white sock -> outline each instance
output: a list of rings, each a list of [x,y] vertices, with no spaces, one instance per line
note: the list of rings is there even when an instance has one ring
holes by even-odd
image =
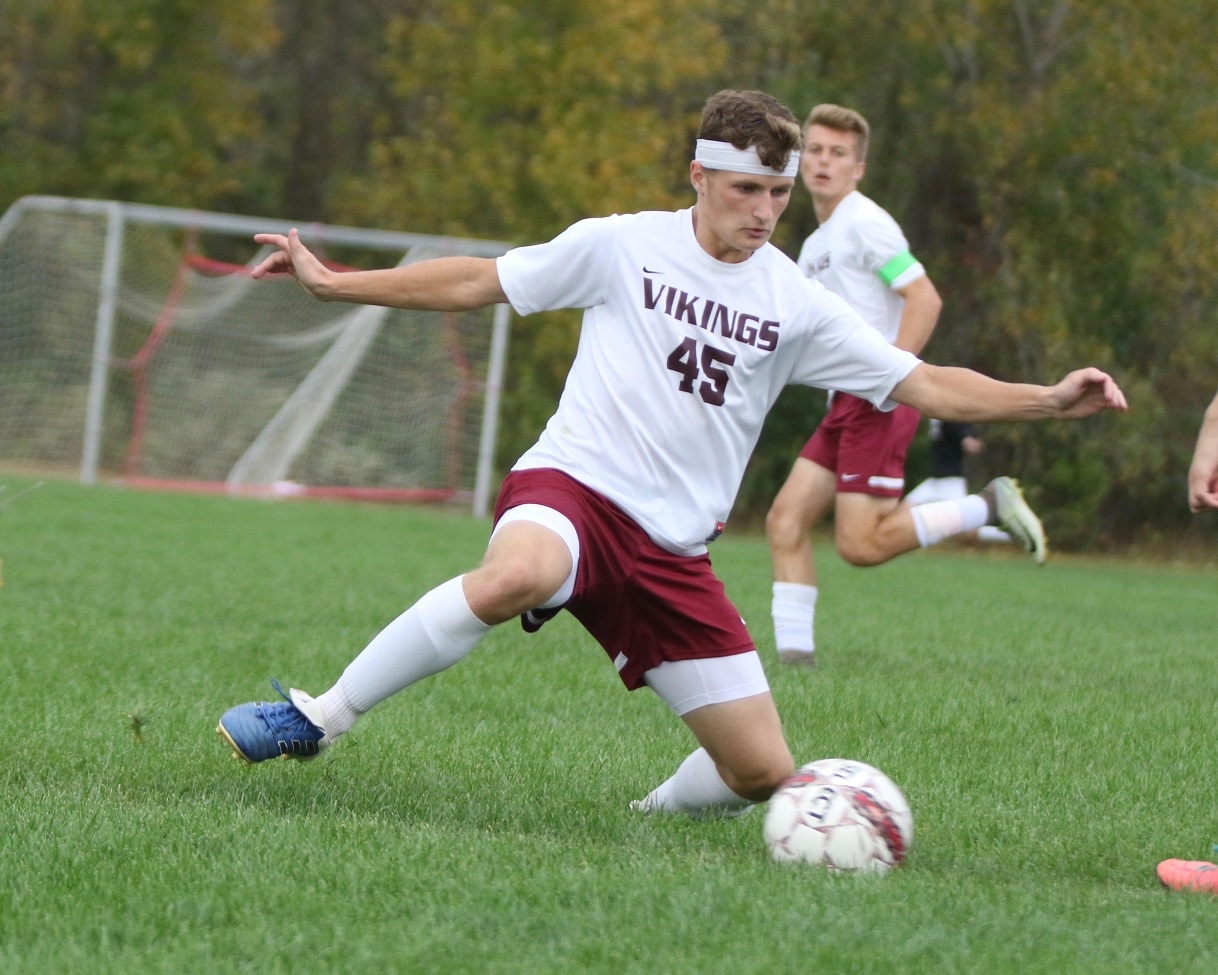
[[[814,648],[814,615],[818,592],[818,587],[795,583],[773,582],[772,615],[776,644],[778,650],[795,650],[812,652]]]
[[[1004,530],[994,526],[985,525],[978,529],[977,536],[980,541],[989,542],[1004,542],[1008,543],[1013,541],[1012,536]]]
[[[724,783],[708,753],[701,746],[686,758],[673,776],[655,788],[637,805],[644,812],[677,812],[727,815],[747,809],[751,802],[735,793]]]
[[[915,506],[910,509],[919,542],[922,547],[929,547],[953,535],[979,528],[987,523],[989,515],[987,503],[979,495],[973,494],[962,499],[936,502]]]
[[[476,617],[470,609],[463,592],[461,576],[428,592],[410,608],[385,627],[347,667],[336,684],[317,698],[326,719],[326,733],[332,738],[346,732],[362,714],[409,685],[443,670],[462,660],[491,628]]]

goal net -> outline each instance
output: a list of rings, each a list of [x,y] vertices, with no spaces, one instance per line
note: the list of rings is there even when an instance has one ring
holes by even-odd
[[[0,218],[0,464],[70,468],[87,484],[103,477],[139,486],[276,495],[336,496],[391,500],[455,500],[486,514],[509,315],[507,306],[460,314],[421,312],[315,301],[288,275],[253,280],[249,271],[266,255],[251,242],[255,231],[287,232],[282,221],[101,201],[27,196]],[[495,256],[508,249],[501,243],[320,225],[302,228],[302,238],[333,267],[382,267],[448,254]]]

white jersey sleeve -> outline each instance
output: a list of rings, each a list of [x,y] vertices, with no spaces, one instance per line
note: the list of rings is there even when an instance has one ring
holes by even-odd
[[[581,220],[547,243],[515,248],[496,260],[500,281],[514,310],[521,315],[561,308],[588,308],[605,301],[610,262],[603,260],[606,241],[611,240],[620,217]]]
[[[868,270],[887,288],[898,290],[916,278],[925,274],[925,270],[912,254],[907,240],[897,223],[888,213],[878,207],[863,209],[848,230],[849,243],[862,267]]]
[[[880,410],[891,410],[896,404],[890,397],[892,389],[922,361],[913,354],[890,345],[873,329],[867,327],[858,314],[843,298],[821,287],[815,299],[815,326],[799,333],[805,346],[796,357],[790,382],[832,389],[868,400]]]

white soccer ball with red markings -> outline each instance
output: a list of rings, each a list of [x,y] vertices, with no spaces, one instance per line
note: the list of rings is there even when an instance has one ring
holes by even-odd
[[[861,762],[843,759],[825,759],[806,764],[784,782],[769,800],[763,831],[765,842],[775,861],[821,865],[834,870],[883,873],[900,864],[909,851],[913,835],[913,817],[907,801],[895,783],[876,768]]]

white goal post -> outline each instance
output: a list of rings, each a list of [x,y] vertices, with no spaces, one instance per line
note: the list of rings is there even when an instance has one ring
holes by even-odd
[[[0,218],[0,465],[71,469],[86,484],[104,477],[137,486],[247,494],[330,496],[388,500],[451,500],[470,505],[478,517],[487,514],[510,314],[507,305],[466,313],[430,313],[314,301],[287,275],[254,281],[248,272],[265,254],[251,241],[254,232],[287,232],[293,224],[280,220],[108,201],[33,196],[20,199]],[[509,248],[505,243],[317,224],[299,225],[304,241],[334,267],[384,267],[444,255],[498,256]]]

